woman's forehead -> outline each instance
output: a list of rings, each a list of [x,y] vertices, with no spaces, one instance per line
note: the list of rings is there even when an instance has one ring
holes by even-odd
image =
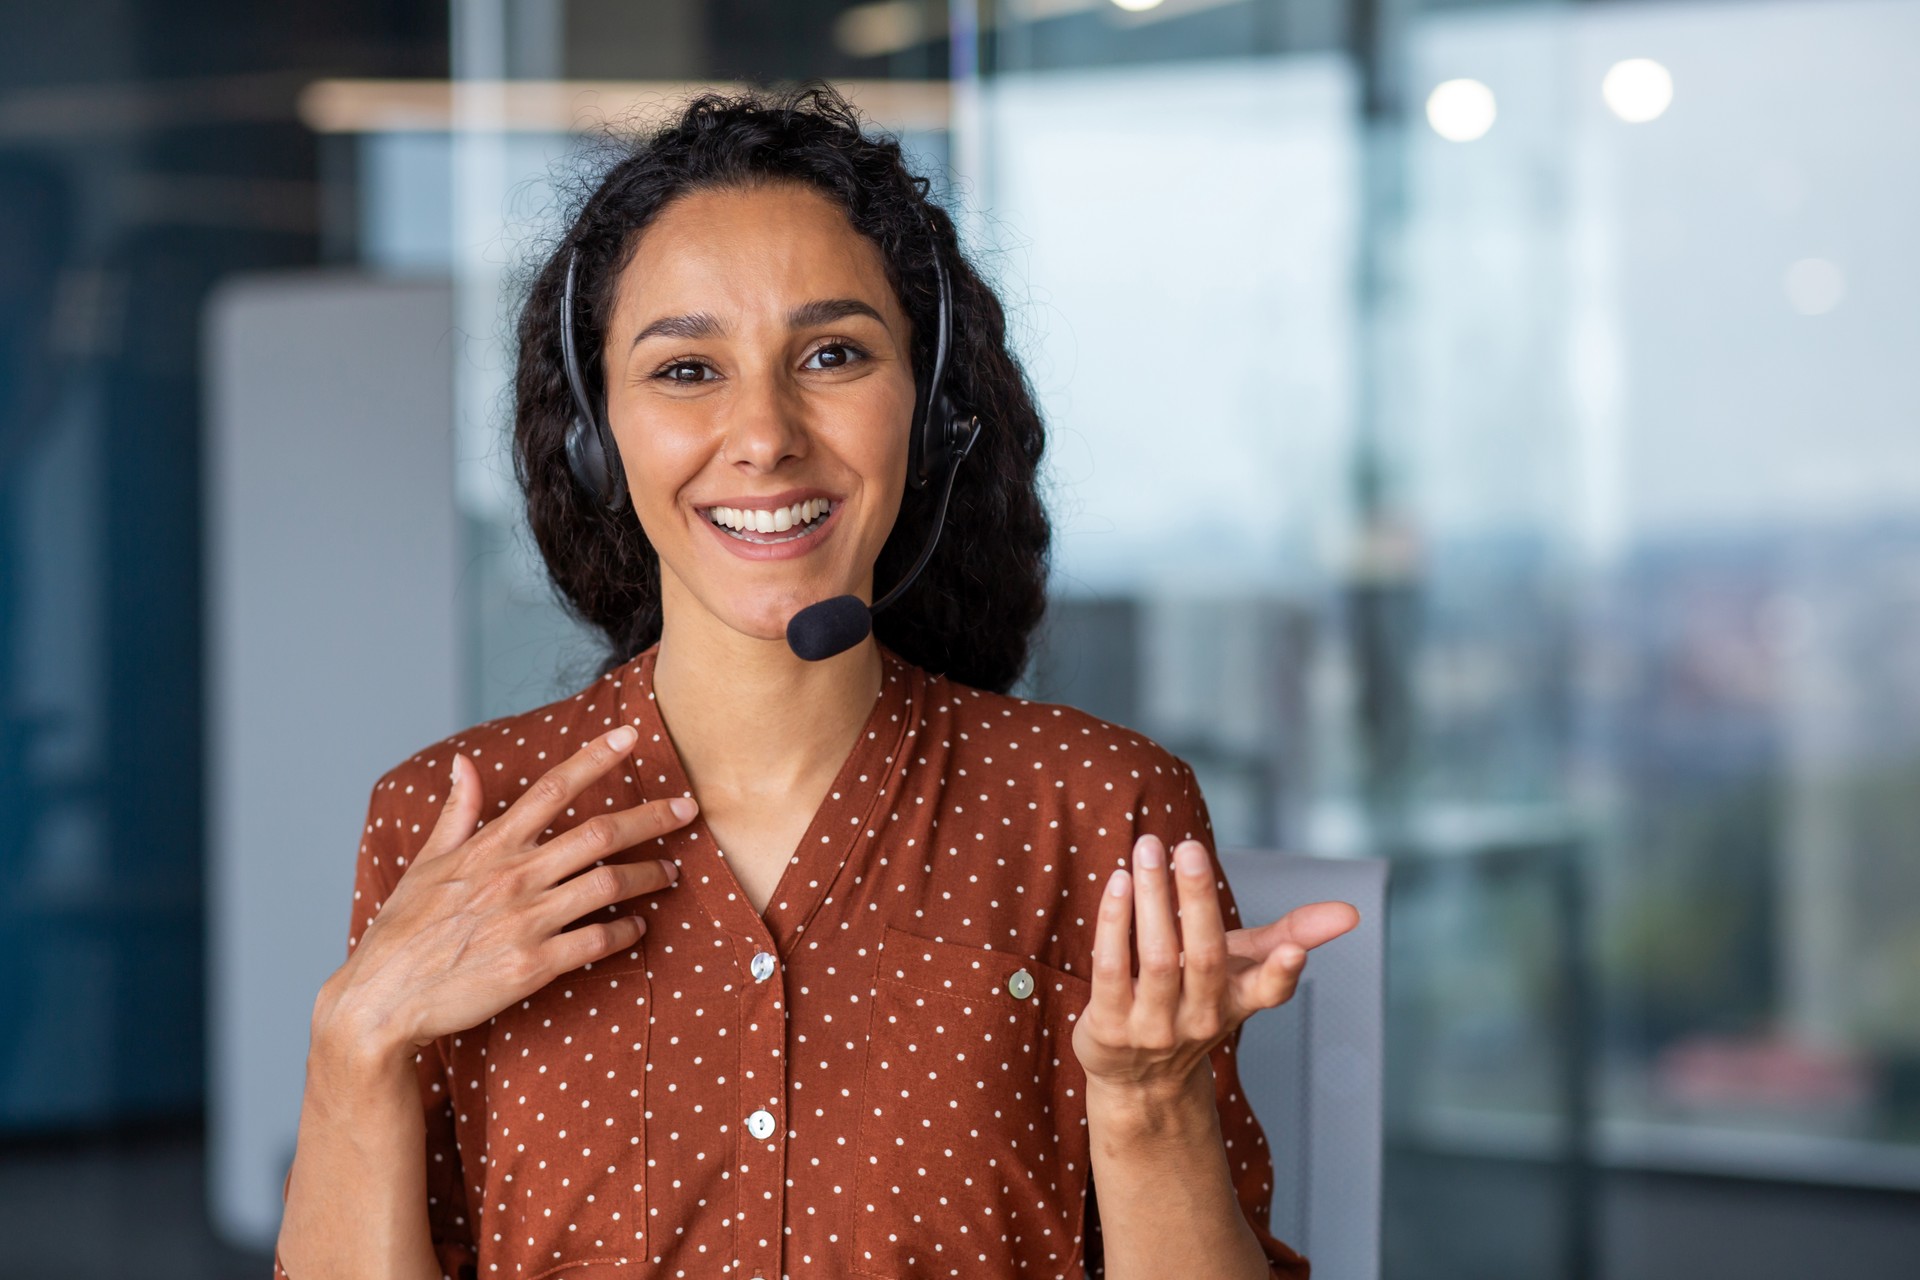
[[[885,260],[875,243],[854,229],[844,212],[825,195],[801,184],[781,183],[755,187],[703,190],[680,197],[661,210],[641,235],[619,283],[616,314],[630,321],[637,311],[668,313],[692,308],[718,315],[729,311],[745,316],[757,311],[786,313],[793,304],[823,298],[855,297],[867,301],[889,318],[889,328],[904,327],[905,318],[887,276]]]

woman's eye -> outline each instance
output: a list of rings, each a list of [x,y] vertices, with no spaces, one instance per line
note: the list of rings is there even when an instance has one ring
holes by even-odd
[[[687,383],[706,381],[705,374],[708,370],[708,366],[695,361],[676,361],[665,366],[655,375],[666,380]],[[682,376],[682,371],[693,370],[693,377]]]
[[[815,351],[809,359],[808,367],[830,369],[845,367],[860,358],[864,358],[865,352],[852,343],[827,343]],[[825,357],[827,362],[823,365],[813,366],[811,360]]]

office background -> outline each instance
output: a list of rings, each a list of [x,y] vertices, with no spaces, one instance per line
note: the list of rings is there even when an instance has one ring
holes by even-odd
[[[448,671],[444,715],[380,757],[333,759],[353,800],[300,817],[320,859],[302,925],[343,939],[357,809],[376,775],[416,744],[584,683],[592,648],[556,611],[517,519],[504,439],[507,306],[604,129],[648,117],[696,84],[832,77],[920,158],[1006,302],[1051,429],[1048,484],[1059,531],[1053,615],[1026,689],[1144,729],[1196,764],[1223,844],[1393,859],[1384,1272],[1403,1278],[1908,1276],[1920,1251],[1920,265],[1920,4],[1912,0],[1126,0],[288,0],[84,0],[9,8],[0,40],[0,1251],[0,1276],[265,1276],[265,1257],[210,1211],[222,1003],[247,959],[221,932],[220,637],[281,606],[216,591],[239,551],[221,378],[271,366],[273,299],[368,298],[437,320],[343,431],[376,469],[379,433],[399,432],[444,482],[415,513],[447,533],[446,610],[403,626],[404,584],[353,633],[368,647],[307,691],[316,700],[381,656]],[[285,527],[286,600],[352,598],[399,536],[351,472],[304,471],[289,426],[286,449],[241,460],[305,485]]]

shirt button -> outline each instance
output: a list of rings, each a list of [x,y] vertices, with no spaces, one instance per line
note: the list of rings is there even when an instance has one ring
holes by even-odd
[[[766,1139],[772,1135],[776,1126],[774,1117],[764,1108],[752,1113],[747,1119],[747,1124],[750,1134],[756,1139]]]
[[[763,982],[772,976],[776,969],[777,961],[771,953],[760,951],[753,956],[750,963],[750,971],[753,978],[758,982]]]
[[[1027,999],[1034,991],[1034,982],[1030,973],[1023,968],[1016,971],[1009,979],[1007,985],[1009,992],[1017,999]]]

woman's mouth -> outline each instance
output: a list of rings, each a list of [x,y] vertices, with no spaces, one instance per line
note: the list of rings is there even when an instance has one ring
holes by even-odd
[[[763,545],[791,541],[804,536],[826,520],[833,507],[828,499],[812,499],[773,510],[720,507],[707,508],[706,518],[723,532],[739,540]]]
[[[706,508],[701,514],[719,533],[736,543],[759,547],[772,547],[808,539],[819,532],[830,520],[836,508],[830,499],[814,498],[776,508],[739,508],[720,506]]]

